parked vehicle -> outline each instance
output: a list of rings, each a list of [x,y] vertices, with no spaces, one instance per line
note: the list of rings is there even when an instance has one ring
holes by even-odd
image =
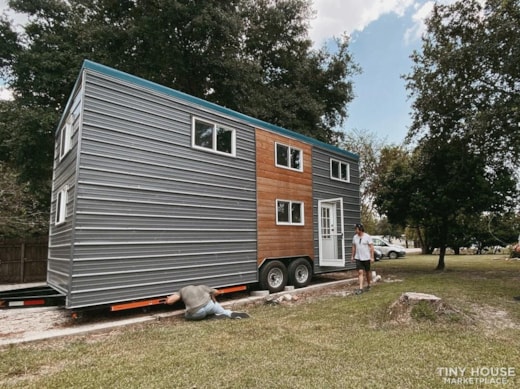
[[[387,257],[391,259],[395,259],[399,257],[404,257],[406,254],[404,247],[399,245],[395,245],[389,242],[380,236],[372,236],[373,241],[374,243],[374,247],[381,252],[383,257]]]
[[[383,255],[380,249],[375,247],[374,248],[374,260],[376,261],[380,261],[382,259]]]

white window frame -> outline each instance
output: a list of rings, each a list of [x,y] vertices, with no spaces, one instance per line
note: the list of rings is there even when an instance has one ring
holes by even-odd
[[[275,204],[276,220],[276,224],[279,225],[303,226],[305,225],[304,205],[304,202],[300,201],[296,201],[280,199],[276,199]],[[278,214],[278,209],[279,203],[288,203],[289,205],[289,220],[288,222],[284,221],[279,221]],[[292,221],[292,205],[295,204],[300,204],[300,214],[301,222],[296,223]]]
[[[56,199],[55,221],[55,225],[59,225],[65,223],[67,216],[68,189],[67,184],[57,192]]]
[[[212,121],[196,117],[192,117],[192,147],[196,149],[202,150],[222,155],[234,157],[236,156],[236,130],[223,125],[219,125]],[[202,146],[196,144],[196,123],[197,121],[208,125],[212,127],[212,148]],[[220,129],[231,132],[231,152],[225,152],[217,150],[217,137],[219,128]]]
[[[59,160],[61,161],[68,153],[72,147],[72,133],[74,118],[74,116],[71,112],[67,118],[65,123],[60,132],[59,151]]]
[[[336,159],[331,158],[330,161],[330,178],[333,180],[350,183],[350,164]],[[338,163],[338,167],[339,169],[338,173],[338,177],[334,177],[333,172],[333,162],[334,162]],[[341,167],[342,165],[346,166],[346,173],[347,177],[342,179],[341,174]]]
[[[275,142],[275,146],[274,150],[275,156],[275,166],[281,168],[302,172],[303,170],[303,166],[304,162],[303,157],[303,150],[299,148],[290,146],[283,143],[277,142]],[[277,152],[278,146],[282,146],[287,148],[288,162],[289,166],[280,164],[278,162],[278,154]],[[300,164],[299,168],[295,168],[290,166],[291,162],[291,154],[292,150],[298,150],[299,152],[300,158]]]

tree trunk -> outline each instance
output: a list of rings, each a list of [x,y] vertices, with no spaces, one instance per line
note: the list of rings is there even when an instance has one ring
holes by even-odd
[[[422,235],[420,227],[416,227],[418,238],[420,243],[421,249],[422,254],[427,254],[427,246]]]
[[[440,248],[440,252],[439,257],[438,264],[435,270],[437,270],[441,271],[445,269],[445,261],[446,245],[442,245]]]

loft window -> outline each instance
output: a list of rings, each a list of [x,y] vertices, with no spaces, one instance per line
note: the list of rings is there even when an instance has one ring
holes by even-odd
[[[331,179],[337,180],[345,182],[350,182],[350,164],[346,163],[332,159],[330,161],[330,173]]]
[[[235,130],[224,127],[211,122],[193,118],[192,129],[192,146],[198,148],[222,154],[234,156],[236,148]]]
[[[57,193],[56,205],[55,224],[58,225],[64,223],[67,216],[67,210],[68,192],[68,188],[69,187],[65,186]]]
[[[71,113],[67,118],[65,123],[60,132],[59,157],[60,160],[63,159],[66,154],[70,151],[72,143],[72,129],[74,117]]]
[[[299,171],[303,171],[302,154],[302,150],[281,144],[277,143],[275,148],[276,152],[276,166],[290,169]]]
[[[277,216],[276,221],[277,225],[304,225],[304,207],[302,202],[289,201],[285,200],[277,200],[276,202]]]

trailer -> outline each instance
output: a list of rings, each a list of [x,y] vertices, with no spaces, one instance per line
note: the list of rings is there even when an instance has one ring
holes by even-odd
[[[99,306],[132,306],[136,301],[160,303],[161,298],[189,284],[204,284],[220,289],[256,286],[274,293],[288,286],[305,287],[315,274],[352,269],[353,265],[344,259],[350,255],[354,224],[360,220],[359,159],[355,154],[198,98],[85,59],[56,131],[53,171],[47,278],[47,285],[64,296],[66,309],[78,309]]]

